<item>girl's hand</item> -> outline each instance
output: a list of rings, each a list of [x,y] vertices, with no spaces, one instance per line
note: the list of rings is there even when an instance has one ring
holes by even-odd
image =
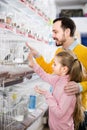
[[[30,53],[28,54],[29,66],[33,68],[34,64],[35,64],[34,61],[32,53]]]
[[[41,88],[37,86],[34,88],[36,92],[40,94],[45,95],[47,91],[45,89],[41,89]]]

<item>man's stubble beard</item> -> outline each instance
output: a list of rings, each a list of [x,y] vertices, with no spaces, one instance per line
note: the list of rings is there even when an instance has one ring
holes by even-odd
[[[61,46],[63,46],[63,45],[66,41],[64,33],[62,39],[58,45],[56,41],[55,45],[58,47]]]

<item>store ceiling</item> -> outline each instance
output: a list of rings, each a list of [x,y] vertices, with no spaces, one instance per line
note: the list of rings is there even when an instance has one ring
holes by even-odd
[[[56,6],[65,6],[63,7],[68,6],[72,6],[70,5],[75,6],[73,5],[77,6],[76,5],[80,6],[81,5],[85,5],[87,2],[87,0],[55,0],[56,4]]]

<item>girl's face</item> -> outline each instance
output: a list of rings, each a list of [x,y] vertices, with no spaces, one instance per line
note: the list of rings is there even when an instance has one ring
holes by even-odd
[[[60,63],[61,59],[60,57],[55,57],[54,60],[54,62],[52,66],[54,74],[56,74],[60,76],[66,75],[66,74],[68,70],[67,66],[62,66],[61,61]]]

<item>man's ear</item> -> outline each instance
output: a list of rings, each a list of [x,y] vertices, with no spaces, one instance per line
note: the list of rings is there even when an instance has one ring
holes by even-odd
[[[70,29],[68,27],[66,30],[66,35],[69,36],[70,36]]]

